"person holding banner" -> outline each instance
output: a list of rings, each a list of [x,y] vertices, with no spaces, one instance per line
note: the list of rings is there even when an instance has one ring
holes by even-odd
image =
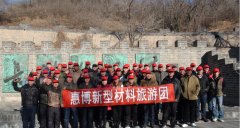
[[[35,115],[37,110],[38,100],[39,92],[34,83],[34,78],[32,77],[28,77],[28,83],[23,86],[19,88],[17,85],[19,81],[17,80],[19,79],[14,79],[12,83],[13,87],[15,91],[21,92],[22,104],[22,110],[21,117],[22,115],[23,128],[34,128],[35,126]]]
[[[124,106],[114,106],[112,107],[113,115],[113,128],[119,128],[121,121],[122,111],[122,107]],[[123,85],[121,81],[120,81],[118,76],[114,75],[116,76],[113,76],[113,81],[112,83],[113,87],[118,88],[124,87],[123,86]]]
[[[132,126],[135,127],[139,126],[138,125],[138,105],[126,105],[122,108],[124,108],[124,122],[125,128],[130,128],[131,123],[130,125],[131,121],[132,122]],[[124,87],[131,87],[138,86],[135,80],[135,76],[133,75],[129,75],[128,77],[128,81],[124,83]]]
[[[172,83],[174,85],[175,101],[176,102],[168,102],[162,103],[162,109],[163,113],[162,118],[162,128],[166,128],[166,126],[168,118],[170,118],[170,124],[171,128],[175,128],[176,122],[177,124],[176,119],[176,114],[178,102],[179,99],[181,94],[181,89],[180,82],[175,76],[175,70],[173,69],[168,69],[168,76],[167,76],[163,79],[162,84],[167,84]]]
[[[147,104],[143,105],[143,112],[144,112],[143,116],[142,125],[143,125],[142,127],[146,128],[148,123],[149,117],[150,115],[150,127],[154,127],[154,122],[155,124],[154,117],[154,113],[155,115],[154,109],[154,105],[156,104]],[[158,84],[156,80],[157,79],[154,79],[150,70],[147,70],[146,73],[146,78],[141,81],[141,85],[139,86],[157,86]]]
[[[110,111],[113,109],[109,106],[105,107],[99,107],[97,108],[98,112],[97,110],[98,114],[98,119],[96,123],[95,123],[97,128],[106,128],[107,119],[107,115],[108,111]],[[102,76],[101,79],[101,83],[97,85],[97,88],[112,88],[112,85],[110,84],[108,84],[108,77],[106,76]],[[106,94],[107,96],[107,91]]]
[[[182,100],[183,108],[183,112],[185,112],[185,114],[183,116],[183,122],[182,127],[188,127],[188,124],[186,123],[190,123],[191,126],[196,127],[195,121],[196,115],[195,117],[197,106],[197,102],[198,96],[200,89],[200,84],[198,78],[193,74],[192,73],[192,69],[191,67],[187,67],[186,70],[186,74],[181,80],[182,94],[183,98]]]
[[[93,108],[89,107],[81,107],[83,108],[79,108],[80,118],[81,116],[80,121],[80,128],[93,128]],[[85,74],[83,77],[84,79],[84,83],[80,84],[79,89],[89,89],[94,88],[93,84],[90,81],[91,78],[89,74]],[[85,93],[83,96],[84,96],[83,98],[84,101],[82,102],[88,102],[87,96],[85,96],[84,97]]]
[[[64,126],[62,127],[67,128],[68,128],[70,119],[72,119],[72,118],[69,117],[73,116],[72,126],[72,128],[78,128],[78,113],[77,108],[65,108],[63,109],[64,115]],[[67,74],[67,79],[65,83],[64,84],[63,89],[65,89],[72,90],[77,89],[77,85],[73,83],[73,78],[71,74]]]

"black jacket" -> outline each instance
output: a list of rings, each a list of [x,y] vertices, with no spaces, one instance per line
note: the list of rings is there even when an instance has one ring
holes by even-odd
[[[181,94],[181,88],[180,81],[175,77],[172,78],[172,79],[168,76],[167,76],[163,79],[162,84],[168,84],[173,83],[174,84],[174,88],[176,103],[179,99]]]
[[[29,84],[25,84],[24,86],[20,87],[18,87],[16,82],[11,83],[13,84],[13,87],[15,91],[17,91],[21,92],[22,104],[22,106],[31,106],[36,105],[38,104],[39,96],[39,92],[35,85],[29,86]]]
[[[209,81],[206,75],[204,75],[200,78],[197,74],[197,79],[198,77],[200,85],[200,89],[199,96],[203,95],[207,93],[209,89]]]

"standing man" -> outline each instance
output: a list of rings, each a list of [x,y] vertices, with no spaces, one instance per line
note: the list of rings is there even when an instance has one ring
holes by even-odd
[[[77,84],[77,82],[80,76],[81,72],[80,67],[79,69],[79,64],[78,63],[74,63],[73,66],[73,70],[72,71],[70,70],[71,75],[72,74],[73,79],[73,83],[76,84]]]
[[[163,105],[163,109],[162,124],[162,128],[165,128],[167,123],[168,118],[170,118],[170,124],[171,128],[175,128],[176,122],[177,124],[176,118],[176,114],[178,102],[179,99],[181,94],[181,89],[180,82],[175,76],[175,70],[173,69],[169,69],[168,72],[168,76],[164,78],[164,81],[163,79],[162,84],[168,84],[172,83],[174,85],[175,101],[173,102],[168,102],[161,104]]]
[[[203,70],[202,66],[198,66],[197,69],[197,77],[200,83],[200,91],[198,96],[197,105],[198,109],[197,107],[197,114],[196,112],[197,121],[198,121],[200,117],[200,112],[201,114],[201,118],[206,122],[208,121],[206,117],[206,108],[207,98],[207,94],[209,87],[209,82],[207,76],[203,74]],[[201,105],[201,110],[200,108]]]
[[[211,101],[213,114],[212,115],[213,121],[216,122],[217,120],[221,122],[224,122],[223,117],[224,119],[223,102],[223,91],[226,85],[226,83],[223,77],[221,77],[219,68],[214,68],[213,71],[213,76],[210,83],[211,83],[210,88],[210,90],[209,90],[211,94],[210,97],[211,95]]]
[[[36,87],[34,83],[34,78],[32,77],[28,77],[28,83],[21,87],[19,88],[17,85],[18,81],[16,78],[13,82],[13,87],[15,91],[21,92],[22,104],[22,114],[23,128],[34,128],[35,126],[35,115],[37,110],[38,100],[39,93],[37,88]]]
[[[187,67],[186,70],[186,76],[185,76],[181,79],[182,93],[183,96],[182,103],[184,106],[183,112],[185,112],[185,114],[183,116],[183,122],[182,127],[186,127],[188,126],[187,123],[190,122],[191,124],[191,126],[196,127],[195,121],[196,115],[195,117],[196,112],[197,104],[198,95],[200,90],[200,84],[198,78],[194,75],[192,73],[192,69],[191,67]]]
[[[149,120],[150,120],[150,127],[154,127],[155,122],[154,119],[154,113],[155,115],[154,109],[154,105],[156,104],[143,104],[143,112],[144,112],[143,116],[144,114],[143,119],[144,117],[143,122],[143,127],[146,128]],[[141,85],[139,86],[157,86],[158,84],[155,78],[154,80],[152,74],[150,70],[147,70],[146,73],[146,78],[141,81]],[[150,116],[150,119],[147,118]]]

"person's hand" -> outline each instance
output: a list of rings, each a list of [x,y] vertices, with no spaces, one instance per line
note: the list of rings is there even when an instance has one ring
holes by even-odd
[[[43,81],[43,83],[46,83],[47,82],[47,78],[44,78]]]
[[[18,79],[16,78],[12,81],[15,83],[19,82],[18,81]]]
[[[65,73],[68,74],[69,74],[69,70],[66,70]]]

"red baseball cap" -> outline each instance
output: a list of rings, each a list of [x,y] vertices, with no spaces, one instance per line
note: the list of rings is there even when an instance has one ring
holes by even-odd
[[[42,70],[42,67],[41,66],[37,66],[36,69],[37,70]]]
[[[117,68],[116,71],[121,71],[121,68]]]
[[[67,74],[67,78],[72,78],[72,75],[71,74]]]
[[[53,83],[59,83],[59,81],[55,79],[54,78]]]
[[[153,62],[152,67],[157,67],[157,65],[158,64],[154,63]]]
[[[60,70],[55,70],[54,74],[60,74]]]
[[[152,71],[148,70],[147,69],[146,74],[151,74],[151,72]]]
[[[198,71],[203,70],[203,67],[202,66],[198,66],[196,70]]]
[[[140,71],[143,73],[146,73],[146,69],[144,69]]]
[[[186,69],[183,67],[179,67],[180,72],[181,71]]]
[[[62,68],[67,68],[67,64],[62,64]]]
[[[51,68],[50,66],[50,71],[54,71],[55,69],[56,68],[52,66]]]
[[[102,68],[101,71],[102,72],[106,72],[108,70],[106,68]]]
[[[38,72],[32,72],[33,77],[34,76],[37,76],[38,74]]]
[[[88,69],[83,69],[83,71],[82,69],[83,73],[88,73]]]
[[[50,60],[49,62],[48,60],[47,64],[51,64]]]
[[[68,61],[68,65],[73,65],[73,62],[70,61],[69,63]]]
[[[138,66],[136,62],[135,64],[134,62],[133,67],[137,67]]]
[[[196,64],[195,63],[191,63],[190,66],[191,67],[196,67]]]
[[[134,79],[134,75],[130,75],[129,74],[128,79]]]
[[[205,64],[204,67],[205,68],[210,68],[209,65]]]
[[[90,65],[91,64],[90,61],[86,61],[85,64],[86,65]]]
[[[34,81],[34,78],[32,77],[28,77],[28,81]]]
[[[166,67],[171,67],[171,64],[167,64]]]
[[[118,64],[116,63],[112,65],[114,66],[112,67],[118,66]]]
[[[75,66],[79,66],[79,64],[77,63],[72,64]]]
[[[140,64],[138,65],[140,69],[141,68],[143,67],[143,64]]]
[[[129,68],[129,64],[126,64],[122,67],[125,68]]]
[[[158,68],[162,68],[163,66],[163,64],[159,64],[158,67]]]
[[[172,69],[168,69],[167,72],[170,73],[175,72],[175,70],[171,68]]]
[[[218,68],[214,68],[213,71],[213,73],[220,72],[220,69]]]
[[[115,75],[114,77],[113,75],[113,80],[115,80],[119,79],[119,77]]]
[[[108,77],[104,76],[102,77],[101,78],[102,81],[107,81],[108,79]]]
[[[48,74],[48,70],[43,70],[43,74]]]
[[[86,79],[90,79],[90,75],[88,74],[87,74],[83,76],[85,80]]]
[[[99,60],[98,65],[103,65],[103,63],[104,62],[100,61]]]
[[[191,67],[187,67],[186,70],[187,71],[192,71],[192,68]]]

